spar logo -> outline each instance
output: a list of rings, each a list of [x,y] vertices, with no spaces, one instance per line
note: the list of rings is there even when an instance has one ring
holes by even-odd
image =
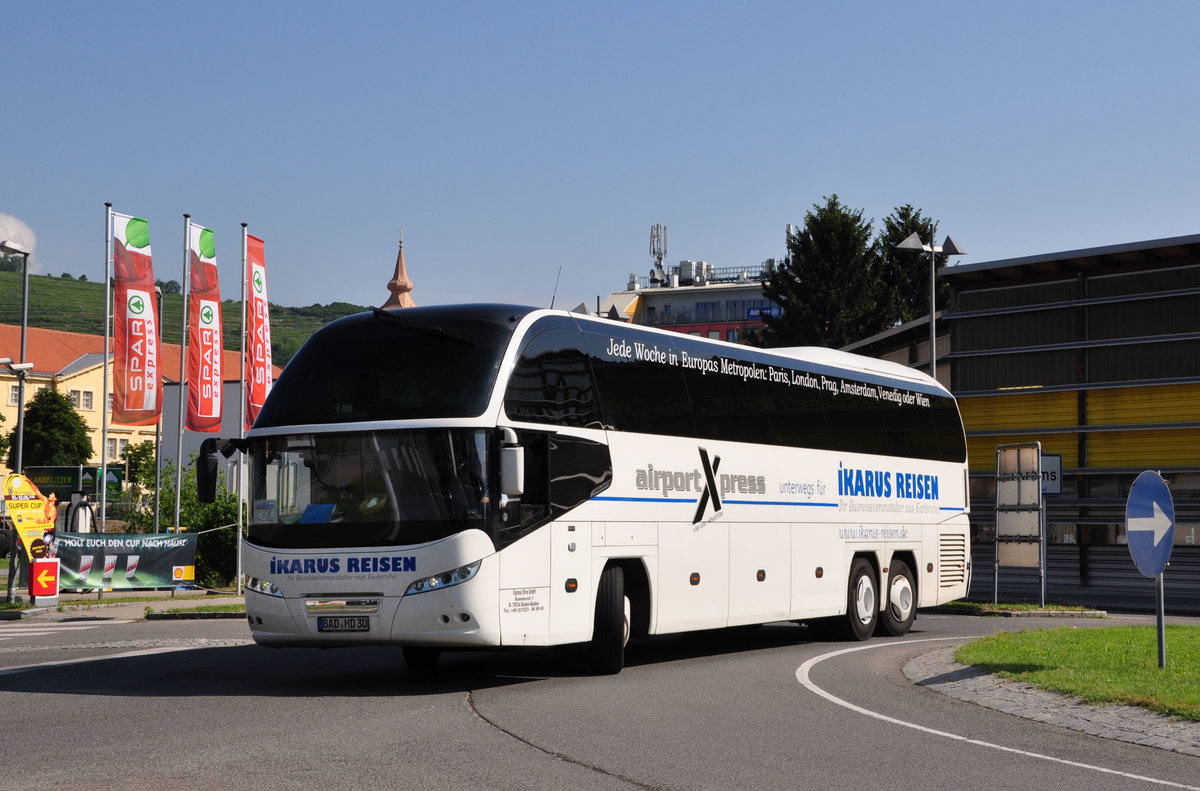
[[[145,310],[145,304],[141,295],[135,294],[130,297],[127,303],[130,313],[137,315],[141,315]]]

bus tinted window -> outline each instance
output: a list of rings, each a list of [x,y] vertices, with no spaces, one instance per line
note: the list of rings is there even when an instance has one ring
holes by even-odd
[[[681,357],[686,354],[689,365],[684,366],[684,375],[697,437],[741,442],[770,443],[765,401],[760,381],[722,372],[720,356],[698,344],[685,341],[680,348]]]
[[[584,335],[599,390],[604,423],[616,430],[665,435],[696,436],[687,392],[680,366],[669,364],[670,355],[679,353],[668,341],[658,336],[648,337],[614,322],[611,331],[603,334],[588,331]]]
[[[595,387],[586,353],[579,347],[583,336],[575,329],[551,329],[538,334],[526,345],[510,377],[505,397],[505,412],[514,420],[578,427],[600,427],[600,418]]]
[[[916,409],[885,401],[879,405],[883,426],[883,451],[895,456],[915,458],[938,458],[939,450],[933,422],[933,407]]]
[[[489,313],[481,311],[468,316],[459,316],[440,308],[414,308],[355,315],[338,321],[315,333],[285,368],[255,423],[259,427],[385,420],[475,416],[484,412],[499,369],[499,362],[517,322],[497,306]]]
[[[960,415],[955,401],[951,397],[942,396],[933,398],[932,418],[939,448],[938,459],[946,461],[965,462],[967,458],[966,440]]]
[[[823,400],[819,391],[804,390],[777,383],[766,383],[764,387],[766,395],[765,403],[769,420],[772,444],[800,447],[829,448],[830,444],[825,421]]]
[[[847,394],[831,395],[825,399],[825,413],[830,439],[837,450],[862,453],[887,453],[887,444],[879,403],[875,400]]]

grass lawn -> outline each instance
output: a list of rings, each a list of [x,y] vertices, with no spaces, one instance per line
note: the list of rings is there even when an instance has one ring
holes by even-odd
[[[1165,627],[1166,669],[1158,668],[1157,628],[1153,626],[1082,628],[1068,627],[1000,633],[958,648],[955,657],[960,664],[977,666],[1007,678],[1014,679],[1100,705],[1114,703],[1141,707],[1189,720],[1200,721],[1200,627],[1170,626]]]
[[[164,614],[197,613],[215,613],[234,612],[244,614],[246,609],[244,603],[236,604],[213,604],[182,608],[173,608],[160,611]]]

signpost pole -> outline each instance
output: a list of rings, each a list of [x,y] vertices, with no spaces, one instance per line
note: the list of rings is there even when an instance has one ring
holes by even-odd
[[[1175,511],[1168,486],[1159,473],[1146,470],[1138,476],[1131,487],[1126,504],[1126,532],[1130,553],[1135,564],[1143,575],[1156,580],[1156,617],[1158,637],[1158,657],[1160,670],[1166,667],[1164,570],[1169,560],[1174,541]]]
[[[1156,620],[1157,626],[1158,648],[1158,665],[1160,669],[1165,669],[1166,665],[1165,632],[1165,623],[1164,625],[1165,611],[1164,578],[1163,573],[1160,572],[1157,576],[1156,594],[1157,604],[1157,616]]]

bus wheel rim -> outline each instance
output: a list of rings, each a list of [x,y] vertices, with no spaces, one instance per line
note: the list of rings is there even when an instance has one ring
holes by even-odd
[[[872,619],[875,608],[875,595],[873,586],[868,576],[863,574],[858,580],[856,586],[855,602],[856,616],[861,623],[868,624]]]
[[[905,621],[912,610],[914,597],[912,587],[906,577],[899,576],[891,583],[889,594],[889,607],[895,620],[900,621]]]

